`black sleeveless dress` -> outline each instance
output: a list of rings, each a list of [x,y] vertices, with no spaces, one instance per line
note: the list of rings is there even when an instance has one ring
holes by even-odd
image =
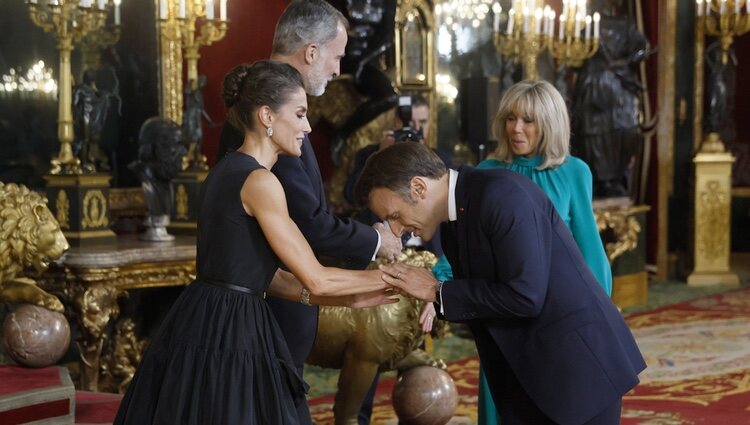
[[[285,340],[264,298],[264,293],[280,263],[268,244],[257,221],[245,213],[241,203],[240,190],[250,172],[263,167],[252,157],[233,151],[212,170],[201,188],[197,251],[197,279],[188,286],[175,303],[148,349],[123,399],[114,424],[150,424],[287,424],[310,423],[310,417],[299,418],[299,404],[304,403],[307,386],[296,371]]]

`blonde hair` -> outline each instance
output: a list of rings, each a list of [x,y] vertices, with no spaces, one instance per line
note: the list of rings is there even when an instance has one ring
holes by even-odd
[[[566,105],[561,95],[554,86],[544,80],[524,80],[511,86],[501,100],[493,124],[493,133],[498,142],[498,148],[493,152],[492,156],[501,161],[512,162],[515,156],[510,148],[505,128],[506,119],[516,110],[522,115],[518,118],[528,117],[536,124],[539,135],[538,151],[542,158],[542,163],[537,169],[553,168],[563,163],[569,153],[570,123]]]

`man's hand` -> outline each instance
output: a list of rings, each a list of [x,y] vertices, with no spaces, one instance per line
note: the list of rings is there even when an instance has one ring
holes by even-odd
[[[377,256],[384,258],[389,261],[394,261],[400,255],[402,248],[401,239],[395,235],[382,223],[374,223],[373,228],[380,234],[381,242]]]
[[[380,265],[379,268],[384,274],[382,278],[387,283],[396,287],[415,298],[429,302],[435,302],[436,298],[435,293],[437,282],[431,271],[423,267],[412,266],[400,263]]]

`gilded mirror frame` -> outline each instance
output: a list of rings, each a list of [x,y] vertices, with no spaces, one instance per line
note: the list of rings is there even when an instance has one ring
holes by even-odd
[[[433,128],[437,129],[437,103],[435,77],[436,61],[436,54],[435,39],[436,31],[434,9],[434,3],[429,0],[399,0],[397,6],[394,41],[395,71],[395,80],[396,88],[399,93],[417,93],[423,95],[428,101],[430,105],[430,124]],[[414,21],[422,24],[416,28],[419,32],[421,60],[418,66],[424,78],[413,78],[405,73],[414,67],[409,64],[407,40],[416,35],[407,33]],[[426,141],[427,145],[433,147],[437,146],[437,131],[431,131]]]

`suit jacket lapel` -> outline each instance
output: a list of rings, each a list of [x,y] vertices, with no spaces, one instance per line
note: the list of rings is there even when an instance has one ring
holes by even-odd
[[[322,179],[316,157],[310,139],[306,133],[301,149],[302,153],[300,158],[303,166],[314,188],[317,192],[322,205],[326,206],[327,202],[324,189],[321,183]]]
[[[459,251],[457,237],[457,230],[456,223],[448,221],[441,224],[440,234],[440,238],[443,251],[449,262],[453,271],[453,275],[455,278],[459,278],[463,276],[463,272],[459,260]]]

